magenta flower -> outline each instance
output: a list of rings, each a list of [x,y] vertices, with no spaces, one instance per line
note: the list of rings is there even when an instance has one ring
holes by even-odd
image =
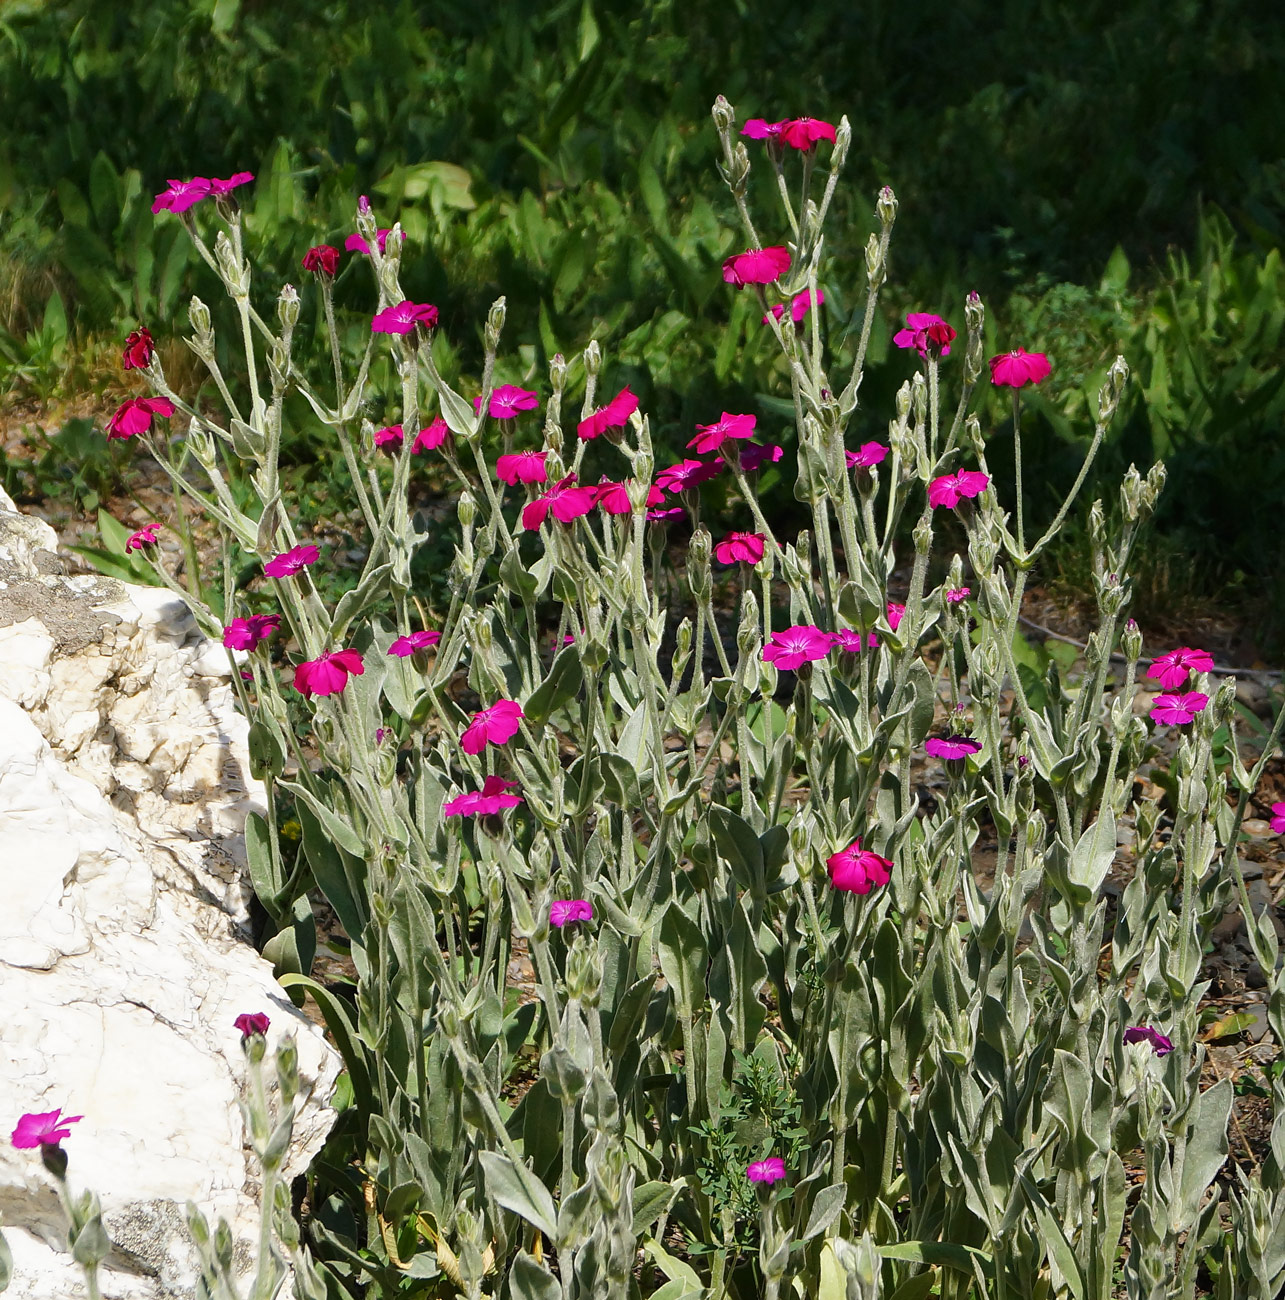
[[[1030,354],[1019,348],[1014,351],[991,358],[989,362],[994,385],[1020,388],[1028,382],[1038,384],[1052,372],[1047,354]]]
[[[438,448],[450,437],[450,429],[443,417],[439,415],[426,427],[420,430],[411,447],[411,454],[417,454]]]
[[[784,1179],[786,1172],[783,1159],[779,1157],[769,1157],[759,1161],[752,1162],[747,1166],[746,1175],[749,1181],[769,1184]]]
[[[683,515],[685,512],[682,507],[672,507],[663,509],[652,509],[647,511],[646,517],[649,522],[663,522],[668,519]]]
[[[240,1031],[243,1037],[243,1041],[254,1035],[265,1036],[270,1023],[269,1017],[264,1013],[241,1013],[234,1020],[234,1027]]]
[[[763,119],[749,119],[745,123],[740,134],[752,139],[767,139],[774,140],[779,138],[784,122],[771,123]]]
[[[604,406],[596,409],[577,424],[577,435],[582,440],[590,440],[599,436],[609,428],[622,428],[627,424],[629,416],[638,409],[639,401],[627,385]]]
[[[302,265],[304,269],[332,277],[337,273],[340,257],[340,250],[326,243],[309,248],[302,258]]]
[[[345,689],[350,675],[363,675],[364,664],[361,654],[355,649],[350,648],[322,654],[318,659],[301,663],[296,667],[293,682],[295,689],[306,697],[317,695],[323,696],[340,693]]]
[[[538,409],[539,401],[537,394],[513,385],[506,384],[492,391],[487,413],[494,419],[503,420],[515,418],[519,412]],[[480,410],[481,396],[474,398],[474,407]]]
[[[144,369],[149,365],[154,353],[154,342],[149,330],[145,326],[128,334],[122,357],[123,370]]]
[[[156,521],[145,526],[131,535],[126,542],[125,547],[127,553],[142,550],[146,547],[157,545],[157,532],[161,525]]]
[[[59,1108],[49,1112],[27,1113],[20,1117],[11,1137],[12,1144],[15,1148],[24,1149],[47,1145],[56,1147],[70,1135],[69,1125],[81,1121],[83,1116],[63,1117]]]
[[[210,193],[213,197],[224,197],[233,190],[254,180],[253,174],[247,171],[235,173],[225,180],[213,178],[209,181]]]
[[[524,451],[500,456],[496,463],[496,474],[500,480],[510,485],[515,485],[519,482],[531,484],[546,482],[548,477],[545,463],[548,452],[544,451]]]
[[[550,906],[549,923],[559,929],[570,923],[593,920],[593,908],[587,900],[579,899],[554,901]]]
[[[807,117],[780,122],[780,138],[785,145],[800,151],[810,149],[819,141],[823,139],[833,142],[835,138],[835,127],[828,122]]]
[[[126,400],[116,411],[107,424],[107,438],[126,438],[151,431],[154,415],[169,418],[173,416],[176,409],[169,399],[162,397],[147,397]]]
[[[860,653],[863,647],[861,634],[857,630],[844,628],[839,630],[834,634],[836,646],[841,650],[848,653]],[[880,643],[877,634],[869,632],[865,640],[865,648],[873,649],[878,647]]]
[[[313,545],[300,545],[276,556],[264,564],[264,572],[267,576],[277,578],[293,576],[319,559],[319,549]]]
[[[834,634],[822,630],[812,625],[796,625],[779,632],[774,633],[762,652],[762,660],[773,664],[780,670],[796,670],[806,662],[825,658],[834,643]]]
[[[344,247],[348,251],[370,255],[370,249],[366,240],[360,234],[354,233],[347,236]],[[387,236],[391,233],[389,229],[378,229],[377,234],[377,243],[381,254],[385,252]]]
[[[743,472],[750,473],[759,470],[764,464],[779,462],[783,455],[783,447],[776,445],[745,444],[740,447],[740,464]],[[717,468],[722,468],[722,457],[718,457],[713,463]]]
[[[727,438],[744,439],[752,437],[756,424],[756,417],[751,414],[733,414],[723,411],[720,421],[706,426],[696,425],[697,434],[686,446],[695,448],[698,454],[704,454],[718,449]]]
[[[399,303],[378,313],[372,318],[371,332],[381,332],[389,334],[404,335],[414,332],[418,324],[428,328],[434,327],[438,321],[438,310],[433,304],[416,304],[406,299]]]
[[[893,338],[894,344],[900,348],[916,350],[922,358],[939,358],[950,354],[950,344],[956,336],[956,332],[942,317],[929,313],[907,313],[906,328],[896,333]]]
[[[1162,1057],[1173,1051],[1173,1043],[1169,1037],[1148,1026],[1135,1026],[1126,1029],[1122,1036],[1125,1044],[1133,1044],[1141,1042],[1146,1042],[1152,1045],[1155,1056]]]
[[[793,298],[790,306],[791,318],[795,324],[801,323],[813,305],[813,297],[811,289],[796,294]],[[762,323],[767,324],[770,316],[780,321],[785,311],[785,304],[779,303],[771,307],[769,313],[762,316]],[[818,290],[816,296],[816,305],[824,304],[825,300],[824,291]]]
[[[163,210],[168,210],[176,214],[181,214],[211,194],[211,180],[203,177],[196,177],[186,181],[173,179],[168,180],[168,189],[156,195],[151,210],[155,214]]]
[[[719,563],[730,565],[739,562],[753,566],[758,564],[763,558],[766,538],[764,534],[741,532],[732,532],[714,547],[714,554]]]
[[[443,816],[455,816],[499,813],[503,809],[517,806],[524,802],[521,796],[504,792],[508,789],[518,787],[519,783],[506,780],[496,775],[487,776],[480,791],[464,793],[443,804],[442,811]]]
[[[489,743],[499,746],[508,742],[519,731],[519,722],[525,716],[521,707],[516,701],[501,699],[494,704],[477,712],[461,736],[461,745],[466,753],[477,755]]]
[[[562,479],[543,495],[528,503],[521,512],[521,523],[524,530],[534,531],[544,523],[550,511],[559,522],[568,523],[588,513],[595,506],[598,496],[598,487],[575,484],[575,475],[571,474]]]
[[[948,604],[958,605],[968,598],[971,593],[969,587],[965,586],[957,589],[947,589],[945,593],[945,599]]]
[[[831,856],[827,861],[827,870],[833,887],[842,891],[866,895],[873,887],[888,884],[892,861],[862,847],[859,838],[847,848]]]
[[[686,459],[659,472],[656,478],[656,486],[672,494],[676,494],[695,489],[702,483],[716,476],[721,465],[697,460]]]
[[[269,638],[278,631],[281,619],[279,614],[249,616],[249,618],[235,618],[228,623],[223,632],[222,644],[229,649],[253,650],[259,644]]]
[[[906,606],[896,602],[888,601],[886,608],[886,619],[891,630],[897,631],[904,616]]]
[[[1190,673],[1210,672],[1215,668],[1212,656],[1206,651],[1189,647],[1179,647],[1153,660],[1146,677],[1157,679],[1164,690],[1175,690],[1186,684]]]
[[[956,473],[940,476],[931,482],[928,489],[928,501],[934,508],[944,506],[950,508],[955,507],[961,498],[975,498],[988,487],[990,481],[987,475],[979,471],[961,470]]]
[[[618,483],[604,480],[596,488],[597,504],[608,513],[619,515],[631,513],[632,508],[628,489],[632,480],[626,480]],[[664,501],[664,493],[653,483],[648,489],[646,504],[650,506],[658,505]]]
[[[946,760],[960,760],[977,753],[982,749],[981,743],[963,735],[951,734],[941,737],[930,737],[925,742],[925,750],[929,755]]]
[[[775,246],[766,248],[749,250],[743,253],[732,255],[723,262],[722,273],[725,281],[739,288],[746,285],[772,283],[788,270],[791,264],[790,254],[784,246]]]
[[[845,451],[845,461],[848,468],[860,470],[871,468],[883,462],[888,454],[888,447],[876,441],[872,441],[863,444],[855,451]]]
[[[404,437],[403,425],[399,424],[393,424],[374,431],[372,435],[372,441],[376,447],[391,446],[398,449],[401,445]]]
[[[1191,722],[1196,714],[1204,710],[1208,703],[1208,695],[1194,690],[1193,692],[1157,695],[1154,701],[1149,715],[1153,720],[1166,725],[1185,725]]]
[[[434,630],[418,630],[407,635],[399,637],[393,641],[387,652],[388,656],[408,657],[419,651],[436,646],[440,642],[441,632]]]
[[[1285,803],[1278,802],[1272,804],[1271,810],[1273,814],[1271,821],[1271,828],[1273,832],[1279,834],[1285,831]]]

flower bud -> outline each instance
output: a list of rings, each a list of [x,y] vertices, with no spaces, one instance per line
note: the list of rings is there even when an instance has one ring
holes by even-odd
[[[722,134],[730,132],[735,120],[734,110],[727,99],[721,94],[716,97],[711,112],[717,130]]]
[[[1234,710],[1236,698],[1236,680],[1232,677],[1226,677],[1219,686],[1210,703],[1210,709],[1212,724],[1214,729],[1225,724]]]
[[[893,224],[896,218],[899,205],[893,190],[890,186],[885,186],[880,190],[876,206],[876,211],[881,223],[885,229]]]
[[[298,1055],[297,1046],[292,1036],[284,1040],[278,1047],[275,1060],[277,1075],[283,1102],[288,1106],[299,1091]]]
[[[189,308],[189,319],[195,335],[193,342],[194,348],[201,356],[207,351],[213,356],[214,338],[210,310],[199,297],[193,296]]]
[[[587,375],[595,377],[599,374],[601,367],[601,350],[597,340],[592,340],[585,349],[583,355],[583,360]]]
[[[774,697],[778,684],[778,671],[772,663],[760,662],[759,667],[759,673],[760,691],[765,700],[769,701]]]
[[[868,239],[865,256],[868,281],[872,288],[877,287],[882,283],[885,277],[884,253],[879,237],[872,233]]]
[[[843,167],[851,144],[852,131],[849,120],[846,114],[841,117],[836,132],[835,140],[831,152],[831,171],[837,171]]]
[[[1128,380],[1130,371],[1127,363],[1122,356],[1117,356],[1109,369],[1105,380],[1099,391],[1099,407],[1098,422],[1104,425],[1110,421],[1116,409],[1125,384]]]
[[[895,404],[896,412],[899,420],[904,422],[908,418],[911,407],[911,389],[909,381],[905,381],[896,393]]]
[[[365,241],[373,256],[378,256],[380,251],[378,240],[378,224],[366,196],[362,195],[359,199],[355,221],[357,232]]]
[[[757,597],[752,588],[747,587],[743,593],[737,635],[738,652],[747,658],[756,655],[759,647],[760,633],[760,611]]]
[[[914,422],[918,426],[926,423],[928,402],[926,381],[922,371],[916,371],[911,380],[911,404],[913,412]]]
[[[298,292],[292,284],[285,284],[278,297],[278,316],[285,334],[287,338],[297,323],[300,313],[300,301]]]
[[[1163,462],[1157,461],[1148,473],[1143,494],[1143,501],[1144,507],[1149,514],[1154,509],[1157,501],[1164,488],[1167,478],[1167,470]]]
[[[693,596],[699,601],[704,601],[709,595],[711,588],[710,560],[712,545],[712,539],[707,529],[702,525],[695,530],[689,543],[687,563],[687,577]]]
[[[568,995],[588,1007],[595,1007],[598,1002],[602,978],[602,964],[597,945],[588,943],[582,935],[577,935],[567,956],[566,983]]]
[[[976,414],[971,414],[965,419],[964,430],[964,440],[966,445],[971,448],[975,455],[980,456],[984,453],[985,444],[980,422]]]
[[[189,425],[186,435],[187,443],[199,463],[208,470],[213,468],[216,458],[214,440],[208,430],[194,419]]]
[[[1126,659],[1132,663],[1137,661],[1141,653],[1143,640],[1141,632],[1136,621],[1131,618],[1127,621],[1121,639],[1121,647]]]
[[[1131,464],[1124,477],[1120,488],[1122,509],[1127,520],[1131,522],[1137,521],[1143,509],[1143,485],[1141,477],[1135,465]]]
[[[560,395],[565,386],[567,370],[567,363],[562,353],[558,352],[550,360],[549,367],[550,383],[553,393]]]
[[[473,526],[476,517],[477,509],[476,501],[472,494],[467,489],[462,492],[457,505],[457,516],[462,527],[467,530]]]
[[[506,317],[506,298],[502,296],[491,305],[488,313],[485,331],[485,347],[487,352],[491,353],[497,350]]]
[[[474,618],[472,624],[472,633],[476,647],[485,653],[491,649],[493,641],[492,629],[489,619],[479,613]]]
[[[916,524],[913,531],[913,540],[917,555],[927,556],[931,550],[932,532],[931,524],[925,519],[921,518]]]
[[[220,274],[230,294],[237,300],[248,297],[250,281],[250,267],[245,261],[238,263],[234,248],[224,232],[220,231],[215,240],[215,260]]]
[[[971,290],[966,297],[965,306],[966,325],[969,333],[982,334],[984,325],[985,311],[983,302],[977,290]]]
[[[749,154],[744,142],[738,140],[733,148],[730,167],[724,171],[725,178],[735,197],[743,196],[747,188],[751,165]]]

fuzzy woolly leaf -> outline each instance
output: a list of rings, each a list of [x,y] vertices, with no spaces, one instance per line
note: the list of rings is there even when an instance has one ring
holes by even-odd
[[[557,1213],[551,1194],[529,1169],[517,1165],[507,1156],[494,1152],[479,1152],[479,1159],[483,1167],[488,1191],[501,1206],[517,1214],[553,1240],[557,1234],[556,1225]]]

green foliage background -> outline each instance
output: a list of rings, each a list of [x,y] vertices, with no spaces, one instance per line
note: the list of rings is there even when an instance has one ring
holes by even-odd
[[[1266,7],[1183,0],[900,3],[831,0],[790,9],[762,0],[438,3],[277,5],[265,0],[0,0],[0,384],[39,396],[104,380],[74,360],[135,324],[177,333],[190,291],[217,298],[172,217],[149,212],[167,177],[256,172],[247,217],[262,294],[305,276],[297,260],[312,242],[343,242],[358,193],[368,193],[386,225],[399,218],[412,241],[402,282],[415,299],[435,301],[461,369],[478,363],[485,306],[507,294],[515,380],[596,335],[675,448],[722,407],[772,414],[773,364],[750,299],[725,290],[717,264],[741,242],[717,174],[709,104],[722,91],[743,116],[850,116],[854,140],[839,201],[841,282],[826,286],[828,328],[844,330],[855,305],[876,187],[892,183],[902,202],[891,273],[900,308],[940,310],[959,324],[961,296],[976,287],[990,306],[994,346],[1048,350],[1055,376],[1037,396],[1036,475],[1060,486],[1085,431],[1085,403],[1117,349],[1127,355],[1138,381],[1099,471],[1103,494],[1126,463],[1165,456],[1172,473],[1155,549],[1184,572],[1177,588],[1156,581],[1155,613],[1169,596],[1244,595],[1272,638],[1285,552],[1270,519],[1285,490],[1280,357],[1285,166],[1280,144],[1285,29]],[[862,397],[876,437],[893,390],[912,370],[907,356],[889,355],[885,320]],[[356,343],[364,324],[367,281],[350,266],[337,287]],[[995,403],[996,466],[1003,473],[1006,406]],[[1268,503],[1255,517],[1244,509],[1247,490]]]

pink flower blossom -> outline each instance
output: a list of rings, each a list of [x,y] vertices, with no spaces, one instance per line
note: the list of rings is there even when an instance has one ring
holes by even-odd
[[[259,644],[269,638],[278,631],[281,619],[281,615],[271,614],[232,619],[226,626],[223,633],[222,644],[229,649],[253,650]]]
[[[823,139],[833,142],[835,138],[835,129],[833,125],[824,121],[807,117],[780,122],[780,138],[785,145],[800,151],[810,149],[819,141]]]
[[[872,887],[888,884],[892,861],[862,847],[858,838],[847,848],[831,856],[827,861],[827,870],[833,887],[842,891],[868,894]]]
[[[647,511],[647,520],[651,522],[663,522],[668,519],[684,515],[686,511],[681,507],[673,507],[662,509],[652,509]]]
[[[861,470],[871,468],[883,462],[888,454],[888,447],[876,441],[872,441],[863,444],[855,451],[845,451],[845,461],[848,468]]]
[[[399,424],[393,424],[374,431],[372,435],[372,441],[376,447],[390,446],[394,448],[400,448],[404,438],[403,426]]]
[[[891,630],[897,631],[904,616],[906,606],[896,602],[888,601],[886,608],[886,619]]]
[[[503,746],[518,732],[520,720],[525,716],[521,707],[516,701],[501,699],[494,704],[477,712],[461,736],[461,745],[465,752],[474,755],[481,753],[487,743]]]
[[[434,630],[418,630],[407,635],[399,637],[393,641],[387,652],[388,656],[408,657],[419,651],[436,646],[440,642],[441,632]]]
[[[151,431],[154,416],[158,415],[164,418],[172,418],[176,409],[169,399],[162,397],[147,397],[126,400],[116,411],[107,423],[107,438],[126,438]]]
[[[968,598],[971,593],[969,587],[965,586],[957,589],[947,589],[945,592],[945,599],[948,604],[958,605]]]
[[[506,780],[496,775],[486,777],[481,791],[464,793],[443,804],[442,811],[443,816],[455,816],[485,814],[495,814],[506,808],[516,807],[524,802],[521,796],[504,792],[508,789],[519,787],[519,782]]]
[[[900,348],[916,350],[922,358],[947,356],[950,352],[950,344],[956,336],[956,332],[942,317],[929,313],[908,313],[906,320],[906,328],[896,333],[893,338],[894,344]]]
[[[822,630],[812,625],[795,625],[780,632],[774,633],[762,652],[762,659],[783,670],[796,670],[806,662],[823,658],[828,654],[834,642],[834,634]]]
[[[1179,647],[1154,659],[1148,670],[1147,677],[1157,679],[1164,690],[1175,690],[1186,684],[1190,673],[1210,672],[1215,668],[1212,656],[1206,651],[1189,647]]]
[[[929,755],[946,760],[960,760],[977,753],[982,749],[981,743],[963,735],[952,734],[942,737],[930,737],[925,742],[925,750]]]
[[[363,675],[364,665],[361,654],[355,649],[350,648],[334,652],[324,653],[317,660],[304,662],[295,667],[294,688],[306,697],[317,695],[323,696],[340,693],[345,689],[350,675]]]
[[[599,436],[610,428],[622,428],[627,424],[629,416],[638,409],[639,401],[627,385],[604,406],[596,409],[577,424],[577,435],[582,440],[590,440]]]
[[[144,369],[149,365],[154,353],[154,342],[149,330],[145,326],[128,334],[122,357],[123,369],[127,371],[133,369]]]
[[[629,496],[629,487],[632,480],[627,480],[618,483],[604,480],[597,487],[597,504],[609,514],[623,515],[631,512],[632,506]],[[648,489],[646,504],[650,506],[658,505],[664,501],[664,493],[653,483]]]
[[[763,119],[749,119],[745,123],[740,134],[752,139],[779,139],[784,122],[771,123]]]
[[[672,494],[677,494],[695,489],[702,483],[716,476],[722,466],[718,464],[689,459],[686,459],[659,472],[656,478],[656,486]]]
[[[1194,690],[1193,692],[1156,695],[1149,716],[1155,721],[1165,725],[1185,725],[1191,722],[1196,714],[1204,710],[1208,703],[1208,695]]]
[[[737,287],[753,284],[765,284],[772,283],[788,270],[791,264],[790,254],[784,246],[775,246],[766,248],[750,250],[727,258],[723,264],[723,279]]]
[[[861,634],[853,629],[843,628],[834,633],[836,646],[841,650],[848,653],[860,653],[863,647]],[[871,632],[866,635],[865,648],[873,649],[878,647],[880,643],[877,634]]]
[[[538,409],[539,401],[537,394],[513,385],[505,384],[493,390],[488,407],[488,413],[493,419],[505,420],[515,418],[519,412]],[[474,398],[474,407],[480,410],[481,396]]]
[[[962,470],[955,473],[941,476],[931,482],[928,489],[928,501],[934,508],[943,506],[951,508],[956,506],[961,498],[975,498],[988,487],[990,481],[987,475],[979,471]]]
[[[234,1019],[234,1027],[240,1031],[243,1037],[243,1041],[254,1035],[262,1036],[266,1034],[270,1021],[266,1013],[242,1013]]]
[[[743,472],[750,473],[759,470],[764,464],[779,462],[783,455],[783,447],[776,445],[745,444],[740,447],[740,464]],[[715,466],[722,468],[722,456],[714,461]]]
[[[754,566],[763,560],[766,537],[761,533],[732,532],[714,547],[714,554],[719,563],[730,565],[739,562]]]
[[[378,313],[372,318],[371,332],[381,332],[389,334],[404,335],[414,332],[418,324],[428,328],[434,327],[438,321],[438,310],[433,304],[417,304],[404,299],[403,301]]]
[[[550,906],[549,921],[554,927],[561,928],[570,923],[593,920],[593,908],[587,900],[579,899],[554,901]]]
[[[1153,1028],[1146,1026],[1135,1026],[1126,1029],[1122,1035],[1124,1044],[1131,1044],[1146,1042],[1152,1044],[1154,1056],[1162,1057],[1173,1051],[1173,1044],[1171,1039]]]
[[[546,482],[548,477],[545,463],[548,452],[544,451],[524,451],[500,456],[496,463],[496,474],[500,480],[510,485],[515,485],[519,482],[531,484]]]
[[[1013,351],[991,358],[989,362],[994,385],[1020,388],[1028,382],[1038,384],[1050,374],[1051,369],[1047,354],[1030,354],[1019,348]]]
[[[163,210],[168,210],[176,214],[181,214],[211,194],[211,180],[203,177],[196,177],[186,181],[173,179],[168,180],[168,189],[156,195],[151,210],[155,214]]]
[[[791,317],[795,324],[801,323],[814,303],[811,289],[796,294],[791,301],[790,309]],[[785,313],[785,304],[779,303],[771,307],[769,313],[762,316],[762,323],[767,324],[770,317],[780,320]],[[824,291],[818,289],[815,303],[819,305],[825,303],[825,296]]]
[[[756,424],[756,416],[749,414],[733,414],[724,411],[719,421],[706,426],[696,425],[697,434],[686,446],[695,448],[698,454],[704,454],[718,449],[727,438],[744,439],[752,437]]]
[[[420,430],[411,447],[411,454],[419,454],[440,447],[450,436],[450,429],[443,417],[439,415],[426,427]]]
[[[359,234],[353,233],[346,238],[344,247],[348,251],[370,255],[370,249],[366,240]],[[381,255],[385,252],[387,236],[391,233],[389,229],[378,229],[377,234],[377,242]]]
[[[1279,834],[1285,831],[1285,803],[1278,802],[1272,804],[1271,810],[1273,814],[1271,821],[1271,828],[1273,832]]]
[[[545,522],[550,510],[559,522],[568,523],[588,513],[596,503],[598,495],[598,487],[587,485],[575,485],[575,474],[569,474],[543,495],[528,503],[521,512],[521,523],[524,530],[535,531]]]
[[[293,576],[319,559],[319,549],[313,545],[300,545],[276,556],[264,564],[264,572],[267,576],[277,578]]]
[[[125,545],[126,552],[134,552],[157,544],[157,532],[161,525],[154,521],[133,533],[128,539]]]
[[[786,1172],[783,1159],[779,1157],[769,1157],[759,1161],[752,1162],[747,1166],[746,1175],[749,1181],[769,1184],[784,1179]]]
[[[41,1146],[57,1146],[70,1135],[69,1125],[81,1121],[84,1116],[64,1117],[59,1108],[52,1111],[22,1114],[11,1136],[12,1145],[16,1148],[25,1149]]]
[[[228,195],[233,190],[254,180],[253,174],[247,171],[235,173],[227,179],[212,178],[209,183],[211,195],[216,198]]]
[[[332,277],[337,273],[340,257],[340,250],[328,244],[323,244],[309,248],[302,258],[302,265],[304,269]]]

